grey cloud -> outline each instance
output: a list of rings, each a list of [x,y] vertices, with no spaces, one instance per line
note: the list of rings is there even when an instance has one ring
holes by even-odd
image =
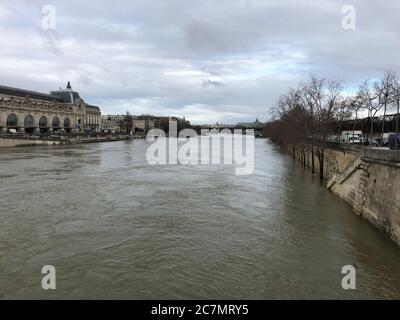
[[[225,85],[225,84],[221,82],[217,81],[213,81],[209,79],[205,80],[204,79],[202,85],[204,88],[213,87],[217,88],[224,87]]]
[[[379,76],[385,70],[392,69],[400,71],[400,61],[397,56],[400,49],[398,38],[400,23],[398,16],[400,5],[399,1],[323,0],[259,0],[183,1],[177,0],[155,1],[111,1],[45,0],[21,1],[1,0],[0,5],[0,84],[45,91],[64,86],[69,79],[87,100],[102,105],[103,112],[110,113],[129,110],[148,113],[175,113],[184,115],[194,122],[203,120],[202,112],[222,121],[247,121],[259,115],[263,119],[269,117],[268,108],[274,104],[280,92],[302,80],[311,73],[326,77],[340,77],[350,86],[355,86],[362,78]],[[40,8],[46,4],[54,5],[57,13],[57,30],[50,32],[42,30]],[[354,5],[357,11],[357,29],[347,32],[341,28],[342,8],[344,4]]]

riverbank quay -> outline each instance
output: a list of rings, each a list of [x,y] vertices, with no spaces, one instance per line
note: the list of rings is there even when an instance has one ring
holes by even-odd
[[[81,135],[55,136],[37,136],[17,135],[14,134],[10,135],[0,135],[0,148],[24,147],[33,146],[40,146],[63,145],[76,144],[93,143],[108,142],[126,140],[145,138],[143,134],[131,135],[97,135],[93,136]]]
[[[355,213],[381,230],[400,246],[400,151],[383,148],[376,148],[346,144],[327,143],[325,148],[322,166],[325,186],[351,205]],[[286,149],[295,161],[315,174],[319,174],[321,168],[318,157],[310,146],[291,146]]]

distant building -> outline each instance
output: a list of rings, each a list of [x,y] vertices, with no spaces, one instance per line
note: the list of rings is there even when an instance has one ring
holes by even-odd
[[[238,128],[239,127],[242,127],[252,129],[262,129],[264,125],[264,123],[260,122],[258,118],[258,116],[254,122],[241,122],[237,123]]]
[[[121,115],[102,115],[101,118],[101,125],[100,127],[103,132],[117,133],[121,131],[121,122],[125,120],[125,116]]]
[[[190,123],[183,118],[171,117],[159,117],[151,115],[143,115],[137,116],[131,115],[130,116],[128,112],[127,115],[103,115],[101,118],[101,130],[104,132],[116,133],[121,132],[125,133],[130,130],[134,133],[139,133],[137,132],[146,133],[153,129],[158,128],[164,130],[167,134],[169,131],[169,121],[176,121],[177,123],[178,131],[190,127]]]
[[[101,131],[106,132],[115,133],[122,132],[126,133],[130,129],[133,133],[137,132],[141,132],[146,133],[150,130],[155,128],[159,128],[159,118],[149,115],[133,116],[128,114],[126,115],[103,115],[101,118]]]
[[[159,128],[163,130],[165,133],[169,133],[169,122],[176,122],[177,124],[177,131],[179,132],[184,129],[187,128],[191,128],[191,125],[189,121],[188,121],[183,117],[184,118],[172,117],[158,117],[160,124]]]
[[[69,81],[66,88],[53,91],[49,94],[8,87],[4,86],[0,86],[0,132],[7,132],[12,131],[29,133],[40,132],[45,133],[56,132],[62,129],[68,132],[77,132],[89,130],[95,132],[100,131],[101,114],[100,107],[89,105],[80,97],[78,92],[72,90]]]
[[[133,128],[135,132],[143,132],[147,133],[150,129],[151,130],[155,128],[160,128],[160,119],[157,117],[150,115],[143,115],[139,116],[133,117]]]

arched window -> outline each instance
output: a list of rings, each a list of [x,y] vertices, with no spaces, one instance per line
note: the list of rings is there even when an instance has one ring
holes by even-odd
[[[58,117],[54,117],[56,118],[53,118],[52,125],[53,128],[59,128],[60,126],[60,121]]]
[[[64,123],[64,128],[70,128],[71,124],[71,122],[69,118],[65,118]]]
[[[27,115],[24,120],[24,127],[27,128],[33,128],[34,126],[34,119],[31,115]]]
[[[39,127],[42,128],[46,128],[47,126],[47,118],[44,116],[42,116],[39,121]]]
[[[16,115],[14,114],[10,114],[7,118],[7,127],[17,127],[18,123],[18,119]]]

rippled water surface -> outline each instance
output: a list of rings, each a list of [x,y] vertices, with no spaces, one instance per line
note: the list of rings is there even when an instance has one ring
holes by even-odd
[[[301,169],[267,140],[258,139],[255,146],[256,162],[254,175],[236,177],[233,166],[149,166],[145,160],[146,141],[119,142],[66,147],[43,147],[0,150],[0,298],[195,298],[245,298],[263,299],[286,298],[400,298],[400,249],[367,223],[356,216],[349,206],[319,184],[317,179]],[[341,267],[350,264],[357,268],[357,290],[347,292],[341,288]],[[41,290],[42,265],[55,265],[57,272],[57,289],[52,292]]]

